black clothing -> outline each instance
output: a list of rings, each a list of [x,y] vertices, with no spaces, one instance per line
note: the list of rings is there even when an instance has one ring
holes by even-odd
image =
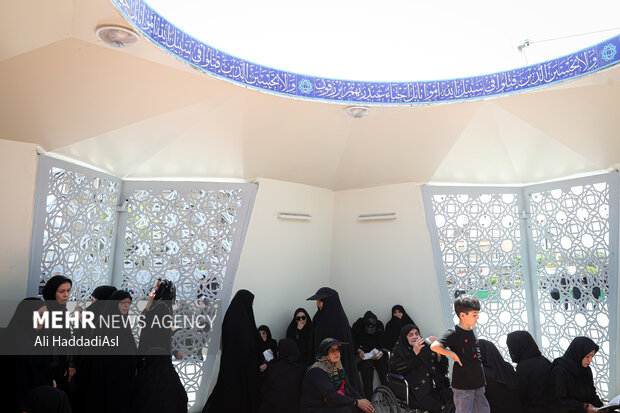
[[[551,362],[542,356],[535,341],[529,333],[525,331],[516,331],[508,334],[507,339],[507,345],[513,362],[517,363],[516,371],[519,393],[524,413],[546,413],[549,409],[551,389],[550,377],[551,371]]]
[[[99,350],[103,355],[90,355],[82,357],[76,377],[78,388],[81,394],[82,411],[93,413],[120,413],[127,412],[131,402],[131,387],[136,376],[138,361],[136,344],[129,324],[118,323],[118,328],[100,328],[94,334],[113,338],[118,337],[118,346]],[[127,291],[118,290],[112,294],[110,301],[103,301],[107,304],[101,315],[112,320],[114,315],[117,319],[126,320],[127,316],[123,316],[119,309],[119,304],[121,300],[132,297]]]
[[[161,355],[164,349],[152,349],[146,357],[144,366],[138,374],[134,382],[131,393],[133,397],[129,410],[133,413],[186,413],[188,409],[188,399],[187,394],[175,369],[172,364],[171,356],[165,355]]]
[[[268,326],[262,324],[258,329],[260,335],[260,331],[263,331],[267,333],[267,337],[266,341],[263,341],[261,336],[261,344],[260,348],[261,356],[263,362],[267,362],[267,361],[263,353],[267,350],[271,350],[274,358],[277,356],[277,352],[278,348],[276,340],[272,338],[271,332]]]
[[[40,386],[30,391],[27,398],[24,410],[28,413],[72,413],[68,397],[66,393],[49,385],[44,386]]]
[[[138,354],[142,356],[146,355],[152,348],[157,348],[165,353],[160,355],[172,355],[172,343],[171,345],[173,331],[169,328],[165,328],[161,323],[165,321],[173,314],[172,306],[170,301],[155,301],[151,308],[143,311],[145,326],[141,329],[138,350]],[[154,321],[156,319],[159,321]]]
[[[453,406],[450,384],[447,376],[448,370],[448,359],[442,356],[438,361],[437,355],[426,344],[417,355],[407,339],[407,334],[413,329],[419,329],[413,324],[402,326],[399,338],[393,350],[390,360],[390,371],[404,376],[409,384],[410,399],[412,407],[436,413],[441,412],[443,404],[447,406],[449,412]]]
[[[485,391],[485,395],[489,403],[491,412],[494,413],[521,413],[521,403],[518,391],[517,377],[512,365],[504,360],[494,344],[481,338],[478,342],[486,381]]]
[[[311,365],[314,361],[314,355],[312,352],[312,321],[306,310],[302,308],[299,308],[294,312],[292,321],[290,322],[286,332],[286,338],[294,340],[298,346],[300,355],[298,359],[306,365]],[[298,312],[303,312],[306,317],[306,323],[302,329],[298,331],[296,316]]]
[[[346,378],[344,387],[345,395],[340,394],[333,386],[326,372],[318,368],[314,367],[309,369],[306,373],[303,381],[300,405],[300,413],[352,413],[357,411],[355,404],[357,400],[362,398],[360,394],[349,384]]]
[[[4,371],[0,392],[0,399],[9,412],[21,412],[29,392],[36,387],[44,385],[52,385],[52,374],[51,369],[52,357],[45,354],[45,350],[39,350],[35,346],[36,339],[42,337],[39,330],[34,330],[32,326],[33,312],[39,310],[46,303],[37,297],[31,297],[23,300],[19,303],[11,320],[0,338],[0,357]]]
[[[323,306],[321,310],[318,310],[313,319],[313,339],[312,337],[313,349],[312,354],[318,353],[319,344],[326,338],[333,338],[343,342],[349,343],[353,342],[352,334],[349,322],[336,291],[327,287],[321,287],[320,292],[331,294],[322,300]],[[356,373],[355,358],[353,351],[352,346],[345,346],[341,352],[341,361],[345,370],[349,372],[350,385],[358,391],[362,390],[359,377]]]
[[[551,379],[554,399],[553,404],[557,412],[568,413],[579,413],[587,411],[586,404],[591,404],[596,407],[600,407],[604,405],[596,393],[591,368],[582,366],[582,361],[584,357],[594,350],[598,351],[599,347],[590,339],[586,337],[575,337],[562,357],[555,359],[552,364]]]
[[[383,347],[391,351],[396,343],[399,337],[401,329],[404,325],[415,324],[415,323],[405,311],[401,305],[396,305],[392,307],[391,319],[387,322],[383,339]],[[403,313],[402,318],[399,318],[394,315],[394,311],[398,309]]]
[[[222,323],[221,354],[220,366],[216,384],[203,409],[203,413],[253,413],[258,411],[259,405],[259,367],[261,363],[260,351],[261,339],[258,333],[252,307],[254,295],[246,290],[239,290],[232,300],[227,310]]]
[[[382,346],[384,329],[383,325],[371,311],[367,311],[362,318],[360,318],[354,323],[352,328],[354,347],[354,355],[359,359],[358,353],[360,349],[366,354],[374,349],[381,350]],[[380,380],[381,384],[386,384],[386,375],[388,371],[387,357],[382,357],[377,360],[370,359],[364,360],[358,360],[358,368],[361,374],[363,386],[364,396],[369,400],[373,391],[374,370],[376,367]]]
[[[57,388],[69,393],[68,368],[75,367],[73,355],[74,348],[67,347],[53,346],[52,367],[52,377],[56,382]],[[66,304],[60,304],[56,299],[56,293],[59,287],[63,284],[68,283],[72,285],[72,281],[68,278],[60,275],[57,275],[50,278],[43,288],[42,294],[47,306],[51,320],[52,312],[62,312],[61,324],[65,326],[65,318],[67,310]],[[67,340],[71,339],[73,335],[70,328],[54,329],[44,329],[43,330],[48,337],[50,343],[52,343],[52,335]]]
[[[458,389],[466,390],[479,388],[485,385],[485,379],[481,361],[477,338],[472,330],[466,330],[456,325],[454,329],[450,329],[438,340],[444,348],[448,348],[452,351],[457,354],[463,366],[462,367],[456,362],[453,367],[452,387]]]
[[[269,365],[265,372],[262,388],[262,401],[260,413],[297,413],[299,410],[299,405],[301,390],[301,386],[305,371],[305,365],[298,360],[299,351],[294,341],[289,339],[281,339],[278,344],[278,358],[271,363]]]

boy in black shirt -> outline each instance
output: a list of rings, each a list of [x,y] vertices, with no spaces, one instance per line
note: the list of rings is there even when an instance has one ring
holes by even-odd
[[[477,339],[472,329],[475,325],[479,317],[480,303],[476,297],[463,294],[456,298],[454,305],[455,312],[459,318],[459,323],[454,329],[450,329],[437,341],[433,342],[430,349],[440,354],[454,359],[452,383],[453,394],[456,413],[490,413],[490,408],[485,395],[485,379]]]

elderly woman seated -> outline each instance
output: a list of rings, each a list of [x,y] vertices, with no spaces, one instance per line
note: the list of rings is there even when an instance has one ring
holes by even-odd
[[[367,413],[373,413],[374,409],[371,403],[365,399],[350,385],[340,359],[340,353],[341,345],[348,344],[332,338],[326,338],[320,343],[316,361],[307,371],[303,381],[300,408],[300,413],[356,413],[360,411]]]
[[[390,360],[390,372],[404,376],[409,385],[410,401],[411,407],[433,413],[450,413],[454,411],[453,397],[447,375],[448,363],[446,358],[431,351],[429,347],[421,336],[419,328],[413,324],[409,324],[402,327],[399,338],[393,350]],[[435,341],[435,337],[431,337],[430,342]]]

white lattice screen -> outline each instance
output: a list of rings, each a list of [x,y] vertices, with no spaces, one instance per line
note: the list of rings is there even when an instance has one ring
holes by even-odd
[[[552,359],[562,355],[573,337],[582,335],[592,338],[601,348],[593,363],[597,388],[605,397],[615,390],[615,345],[611,345],[616,336],[617,279],[618,275],[618,173],[518,188],[423,187],[423,195],[447,326],[457,321],[451,305],[460,291],[478,296],[482,306],[477,330],[479,337],[494,341],[506,359],[510,360],[505,343],[507,333],[516,330],[529,330],[537,340],[545,356]]]
[[[39,158],[28,294],[36,295],[51,275],[61,274],[73,279],[72,299],[83,304],[97,285],[113,284],[132,293],[133,303],[130,312],[136,315],[140,312],[156,279],[161,277],[172,280],[177,288],[176,314],[189,316],[206,315],[214,322],[204,328],[177,330],[173,336],[173,349],[182,351],[184,358],[174,362],[187,391],[191,410],[200,409],[206,398],[207,384],[218,348],[220,327],[224,303],[228,303],[236,270],[256,191],[256,184],[187,182],[129,182],[63,161],[43,156]]]

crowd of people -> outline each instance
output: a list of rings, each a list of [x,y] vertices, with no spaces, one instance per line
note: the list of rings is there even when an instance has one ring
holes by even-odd
[[[120,321],[127,318],[132,299],[130,293],[111,286],[99,286],[92,293],[92,302],[86,309],[96,315],[94,329],[87,327],[77,328],[67,327],[64,318],[68,316],[67,303],[71,293],[72,281],[64,276],[57,275],[49,279],[42,291],[42,297],[28,297],[19,303],[13,316],[0,338],[0,354],[5,368],[0,398],[3,412],[34,413],[129,413],[186,413],[188,404],[187,394],[172,363],[171,350],[172,330],[151,325],[148,320],[158,316],[171,315],[176,293],[173,283],[168,280],[158,280],[152,290],[143,313],[147,321],[136,343],[129,323],[119,322],[117,328],[108,325],[98,324],[99,316],[116,316]],[[81,351],[78,347],[51,345],[51,336],[60,338],[91,337],[95,335],[115,337],[118,341],[116,348],[91,352]],[[63,328],[48,330],[40,323],[33,328],[34,312],[42,313],[55,311]]]
[[[576,337],[563,355],[552,362],[543,356],[532,336],[527,331],[515,331],[508,335],[507,344],[514,367],[504,359],[494,343],[476,337],[473,328],[477,322],[481,304],[475,297],[463,294],[455,299],[455,312],[459,318],[459,323],[440,337],[423,337],[420,329],[400,304],[392,307],[391,318],[385,326],[371,310],[350,325],[337,292],[324,286],[307,300],[316,301],[316,312],[313,319],[304,308],[296,309],[286,331],[286,337],[276,343],[267,325],[256,327],[252,308],[254,297],[248,290],[239,290],[230,304],[223,321],[221,362],[217,382],[204,407],[203,413],[249,412],[306,413],[371,413],[375,409],[369,400],[374,389],[373,378],[376,369],[381,383],[385,384],[388,371],[409,381],[409,407],[431,413],[539,413],[546,412],[569,413],[593,413],[604,404],[596,393],[590,364],[599,347],[588,337]],[[452,378],[448,374],[448,357],[454,360]]]
[[[406,379],[409,384],[409,404],[413,408],[432,413],[540,413],[550,411],[560,413],[593,413],[604,404],[596,393],[590,364],[599,347],[588,337],[576,337],[562,356],[551,362],[542,355],[533,337],[526,330],[509,333],[506,344],[515,367],[504,359],[494,343],[476,337],[473,331],[481,305],[475,297],[464,294],[455,299],[454,308],[460,322],[440,337],[424,337],[419,327],[400,304],[392,307],[390,320],[384,325],[373,312],[367,311],[351,325],[336,291],[324,286],[307,299],[316,303],[314,318],[303,308],[296,308],[286,331],[286,337],[276,342],[267,324],[257,327],[253,310],[254,294],[240,289],[232,299],[224,316],[221,329],[221,360],[215,385],[204,406],[203,413],[333,413],[374,412],[371,400],[376,370],[381,384],[387,384],[388,372]],[[128,324],[113,332],[125,350],[122,354],[83,354],[60,346],[45,354],[25,351],[43,334],[42,325],[33,326],[33,314],[54,311],[66,312],[72,284],[71,279],[55,275],[43,288],[43,298],[29,297],[20,302],[0,341],[5,369],[2,400],[9,408],[3,411],[23,413],[56,412],[120,413],[124,412],[175,413],[187,412],[187,395],[172,363],[171,329],[149,327],[148,320],[173,314],[175,287],[169,280],[161,279],[156,282],[143,313],[147,321],[137,343]],[[101,286],[92,291],[93,301],[87,309],[95,314],[127,317],[132,298],[130,293],[108,286]],[[64,328],[54,333],[64,337],[76,336],[91,337],[96,331],[83,327],[78,329]],[[448,358],[453,358],[452,378],[448,374]]]

